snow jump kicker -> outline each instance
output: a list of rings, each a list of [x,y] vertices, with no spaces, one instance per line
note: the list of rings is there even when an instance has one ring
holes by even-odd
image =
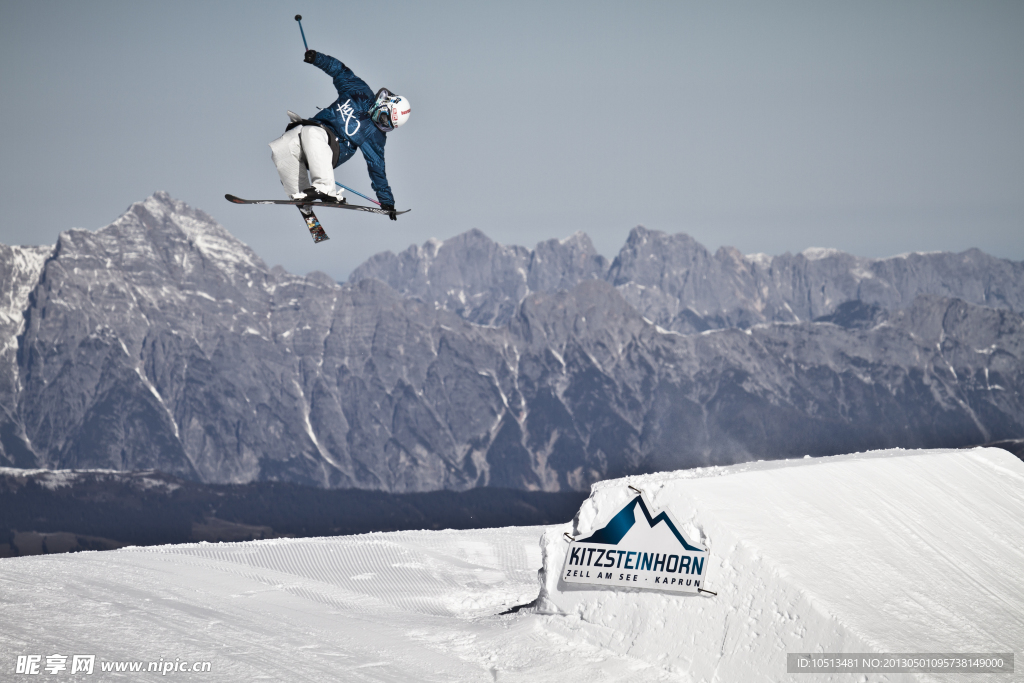
[[[709,548],[685,536],[667,508],[656,514],[651,513],[655,509],[642,491],[629,487],[638,493],[603,526],[584,538],[566,537],[570,542],[560,579],[566,583],[638,588],[679,593],[714,593],[702,587],[707,576]]]

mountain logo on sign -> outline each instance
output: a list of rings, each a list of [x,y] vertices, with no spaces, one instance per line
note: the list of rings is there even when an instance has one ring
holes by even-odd
[[[704,545],[690,540],[681,530],[677,521],[673,519],[668,509],[652,515],[652,506],[644,494],[640,494],[632,499],[603,526],[586,537],[571,540],[561,579],[567,582],[603,586],[622,586],[689,593],[698,593],[706,577],[709,552]]]

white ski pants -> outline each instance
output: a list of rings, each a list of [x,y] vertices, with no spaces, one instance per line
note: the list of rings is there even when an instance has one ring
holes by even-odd
[[[333,166],[333,154],[328,141],[327,133],[323,128],[316,126],[296,126],[277,139],[270,143],[273,161],[277,169],[283,186],[289,198],[312,185],[318,190],[332,196],[342,197],[342,189],[335,185]]]

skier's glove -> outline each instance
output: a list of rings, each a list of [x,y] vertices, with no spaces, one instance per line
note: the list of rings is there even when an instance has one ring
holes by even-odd
[[[381,204],[380,206],[383,210],[388,211],[389,218],[393,221],[397,221],[397,214],[394,205],[388,204]]]
[[[308,63],[313,63],[317,56],[317,51],[309,49],[305,52],[304,57],[304,61]]]

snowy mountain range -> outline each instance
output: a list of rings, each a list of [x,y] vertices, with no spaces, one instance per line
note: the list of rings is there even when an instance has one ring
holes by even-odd
[[[1024,264],[971,251],[866,259],[822,249],[771,257],[723,248],[712,254],[689,237],[636,228],[612,263],[597,254],[584,233],[527,248],[498,245],[479,231],[372,257],[342,285],[318,273],[302,277],[271,267],[203,212],[158,192],[100,231],[70,230],[52,247],[0,247],[0,466],[154,470],[209,483],[279,480],[335,488],[361,488],[398,492],[495,486],[548,490],[584,489],[596,480],[633,473],[887,447],[957,447],[1024,436]]]

